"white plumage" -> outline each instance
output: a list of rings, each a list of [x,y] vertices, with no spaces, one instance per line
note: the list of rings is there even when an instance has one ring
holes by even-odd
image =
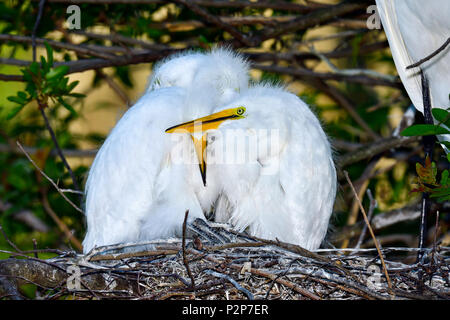
[[[200,179],[188,179],[189,175],[199,176],[198,165],[174,165],[169,155],[174,143],[169,135],[164,132],[167,127],[211,113],[214,107],[230,98],[240,90],[244,91],[248,85],[248,67],[243,59],[226,50],[214,50],[208,55],[189,52],[173,56],[156,67],[147,91],[124,115],[111,132],[98,152],[90,169],[85,190],[86,195],[85,206],[87,225],[87,233],[83,242],[83,251],[87,252],[97,246],[177,235],[184,217],[185,210],[190,209],[190,219],[203,217],[203,210],[207,212],[215,199],[214,186],[205,189]]]
[[[233,138],[223,142],[229,158],[238,160],[244,158],[241,163],[233,164],[228,163],[208,165],[218,171],[222,177],[218,179],[222,190],[215,214],[217,222],[228,222],[241,231],[247,228],[250,234],[267,239],[278,239],[285,242],[294,243],[311,250],[318,248],[325,237],[336,194],[336,174],[329,142],[318,120],[306,104],[295,95],[280,88],[262,85],[251,88],[221,109],[243,105],[246,109],[246,118],[236,121],[225,122],[219,129],[220,137],[215,139],[211,147],[216,148],[215,144],[221,144],[220,138],[227,140],[227,132],[231,130],[242,130],[248,141],[255,141],[257,146],[255,153],[250,147],[244,151],[231,147],[236,144]]]
[[[299,98],[281,88],[259,85],[248,88],[248,66],[243,59],[227,50],[218,49],[206,54],[190,53],[173,57],[158,65],[146,93],[122,118],[112,131],[99,151],[90,170],[86,188],[86,211],[88,230],[83,244],[85,253],[96,246],[125,242],[179,236],[185,211],[189,210],[189,219],[202,218],[213,209],[215,221],[229,223],[239,230],[246,230],[256,236],[295,243],[310,249],[317,249],[325,236],[336,193],[336,175],[329,143],[317,118]],[[166,129],[217,112],[221,114],[245,107],[245,118],[233,116],[213,120],[221,126],[207,132],[206,161],[206,186],[203,182],[198,163],[182,161],[179,151],[180,144],[190,154],[195,155],[193,140],[188,133],[165,133]],[[236,132],[247,147],[235,148]],[[227,160],[217,157],[222,153]],[[213,121],[206,117],[204,123]]]
[[[406,69],[406,67],[426,57],[441,47],[450,36],[450,0],[433,0],[429,1],[411,0],[376,0],[378,10],[389,44],[398,73],[414,106],[423,113],[423,102],[420,69],[422,69],[429,82],[431,101],[431,106],[446,109],[450,107],[449,95],[450,91],[450,46],[428,61],[416,68]],[[447,135],[439,137],[449,141],[450,137]]]

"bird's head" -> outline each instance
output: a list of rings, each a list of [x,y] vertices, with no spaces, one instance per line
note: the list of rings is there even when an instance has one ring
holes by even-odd
[[[151,78],[148,90],[151,91],[156,89],[175,86],[185,88],[195,96],[202,92],[207,92],[215,97],[215,104],[222,105],[231,100],[239,93],[245,91],[248,87],[249,78],[248,75],[248,64],[242,56],[228,49],[220,48],[216,48],[206,53],[196,52],[189,51],[173,55],[157,64]]]
[[[209,58],[204,60],[202,66],[195,77],[194,82],[211,86],[215,91],[219,97],[218,105],[222,105],[226,104],[235,98],[238,94],[243,92],[248,89],[249,77],[249,64],[241,55],[229,49],[223,48],[216,48],[205,54]]]
[[[189,133],[192,138],[198,159],[200,171],[204,185],[206,186],[206,153],[205,153],[207,138],[207,132],[209,131],[218,129],[224,122],[231,120],[237,120],[245,118],[246,108],[242,106],[223,110],[204,117],[173,126],[165,130],[166,133]]]
[[[156,64],[150,80],[149,86],[147,90],[150,91],[162,88],[171,87],[180,87],[187,88],[192,85],[194,78],[203,62],[207,59],[206,55],[202,53],[189,51],[185,51],[185,52],[174,54]]]

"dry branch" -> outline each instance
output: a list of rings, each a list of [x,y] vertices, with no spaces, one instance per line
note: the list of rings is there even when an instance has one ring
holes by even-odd
[[[377,257],[372,250],[360,249],[358,254],[348,256],[336,249],[314,253],[294,246],[267,240],[263,243],[249,236],[233,233],[221,227],[208,227],[217,237],[230,237],[232,241],[220,244],[207,239],[212,235],[203,233],[204,223],[197,220],[188,229],[201,238],[205,245],[203,249],[195,249],[191,240],[187,238],[185,253],[192,273],[196,275],[195,291],[191,286],[183,255],[183,239],[158,240],[140,244],[124,244],[98,248],[86,255],[67,252],[48,260],[42,260],[31,257],[24,259],[12,258],[0,261],[0,293],[7,298],[22,298],[16,287],[22,283],[33,283],[50,291],[45,299],[55,299],[69,295],[76,298],[93,299],[241,299],[392,299],[383,281],[376,281],[378,275],[368,268],[377,264]],[[414,254],[417,250],[406,248],[383,248],[388,273],[395,287],[395,299],[417,299],[417,273],[420,268],[426,269],[424,286],[425,290],[421,297],[427,299],[449,299],[448,278],[450,248],[438,247],[434,255],[434,270],[418,264],[409,265],[401,261],[401,254]],[[74,277],[73,268],[78,268],[79,287],[73,286]],[[335,267],[336,262],[350,274],[343,273]],[[426,254],[431,254],[432,249],[426,249]],[[14,256],[24,256],[18,253],[10,253]]]

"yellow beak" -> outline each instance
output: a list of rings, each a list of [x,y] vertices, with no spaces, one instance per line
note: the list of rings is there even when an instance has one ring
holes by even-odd
[[[190,133],[194,144],[198,160],[201,175],[204,186],[206,186],[206,155],[204,154],[207,144],[207,131],[216,129],[224,122],[228,120],[235,120],[244,118],[245,108],[243,107],[239,107],[221,111],[216,113],[171,127],[165,130],[166,133]],[[194,133],[201,133],[201,138],[194,137]]]

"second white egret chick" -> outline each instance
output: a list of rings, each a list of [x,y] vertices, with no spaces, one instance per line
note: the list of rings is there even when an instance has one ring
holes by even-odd
[[[198,164],[184,163],[175,158],[179,155],[173,152],[175,142],[172,135],[165,133],[166,129],[177,124],[210,114],[215,106],[225,103],[240,91],[245,91],[248,85],[247,64],[242,58],[227,50],[217,49],[205,54],[189,52],[173,56],[157,65],[146,93],[123,116],[109,135],[97,154],[91,167],[86,185],[86,201],[87,233],[83,243],[83,251],[87,252],[97,246],[169,237],[179,235],[185,211],[190,210],[190,219],[204,218],[203,211],[209,211],[218,194],[213,181],[209,181],[206,174],[206,189]]]
[[[250,234],[263,238],[283,241],[296,244],[310,250],[318,249],[326,234],[335,199],[337,182],[336,173],[329,141],[318,119],[304,102],[295,95],[280,88],[267,85],[259,85],[250,89],[223,107],[215,110],[215,112],[230,108],[239,107],[245,108],[243,120],[226,122],[215,132],[215,141],[209,145],[209,151],[214,152],[217,164],[207,164],[221,174],[217,179],[221,184],[221,195],[215,207],[215,221],[220,222],[228,222],[240,231],[247,230]]]

